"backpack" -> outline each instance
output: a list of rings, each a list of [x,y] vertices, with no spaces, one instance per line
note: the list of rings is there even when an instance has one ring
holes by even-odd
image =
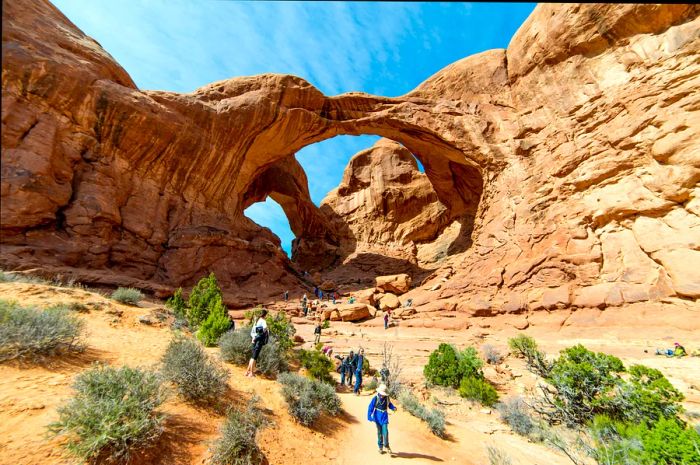
[[[258,342],[262,345],[268,344],[269,340],[269,331],[261,326],[256,326],[256,342]]]

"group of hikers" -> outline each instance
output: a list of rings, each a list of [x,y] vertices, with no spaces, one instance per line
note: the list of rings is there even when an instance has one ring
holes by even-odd
[[[340,361],[338,369],[341,378],[339,383],[343,386],[346,385],[346,379],[347,381],[347,386],[352,387],[355,394],[359,395],[361,384],[362,386],[362,373],[365,360],[363,348],[359,348],[356,353],[351,350],[348,355],[344,357],[338,354],[334,357]],[[355,382],[353,387],[353,377],[355,377]]]

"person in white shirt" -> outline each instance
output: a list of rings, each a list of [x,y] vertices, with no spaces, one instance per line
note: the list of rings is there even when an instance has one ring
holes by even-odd
[[[268,327],[265,318],[267,314],[267,310],[263,309],[260,316],[251,329],[252,349],[252,355],[245,376],[250,377],[254,377],[256,361],[264,344],[267,342],[268,334]]]

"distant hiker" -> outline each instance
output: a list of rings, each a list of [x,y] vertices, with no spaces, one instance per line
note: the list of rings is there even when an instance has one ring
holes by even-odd
[[[355,301],[355,297],[353,296],[351,296],[348,301],[349,304],[353,304]]]
[[[391,454],[393,454],[389,445],[388,422],[388,409],[396,411],[397,409],[391,401],[387,393],[387,388],[385,384],[381,384],[377,390],[377,394],[372,399],[368,407],[368,412],[367,417],[369,422],[374,422],[377,428],[377,435],[378,449],[380,453],[384,453],[385,450]]]
[[[283,294],[284,300],[287,301],[288,301],[289,294],[287,290],[285,290]]]
[[[319,294],[319,290],[317,286],[314,286],[314,294],[318,299]]]
[[[355,369],[355,380],[354,393],[359,396],[360,394],[360,390],[362,383],[362,373],[364,362],[364,348],[359,348],[356,356],[355,357],[355,361],[354,365]]]
[[[317,319],[317,324],[314,330],[315,337],[314,344],[318,344],[320,342],[321,332],[321,323],[320,319],[321,318]]]
[[[332,297],[332,302],[335,306],[336,302],[336,294],[337,293],[333,292]]]
[[[235,329],[235,321],[230,313],[227,313],[227,314],[229,321],[229,329],[226,331],[234,331]]]
[[[254,377],[256,362],[262,348],[268,341],[269,333],[266,320],[267,310],[263,309],[258,319],[251,329],[250,333],[252,340],[252,356],[249,362],[245,376]]]
[[[353,375],[355,368],[354,364],[355,360],[355,356],[354,351],[351,350],[349,354],[345,360],[346,365],[345,369],[347,377],[347,384],[349,387],[352,386],[352,381]]]
[[[323,290],[319,289],[319,299],[322,300],[323,300]]]
[[[387,312],[385,312],[384,317],[384,326],[385,330],[388,329],[389,319],[389,313]]]
[[[682,357],[687,355],[687,352],[683,346],[676,342],[673,349],[656,349],[656,355],[665,355],[668,357]]]
[[[331,358],[333,350],[331,346],[327,345],[322,348],[322,353],[330,358]]]
[[[412,298],[408,298],[404,305],[404,307],[406,307],[407,308],[412,306],[413,299]]]
[[[380,371],[381,382],[387,385],[390,372],[386,364],[383,364],[382,368]]]

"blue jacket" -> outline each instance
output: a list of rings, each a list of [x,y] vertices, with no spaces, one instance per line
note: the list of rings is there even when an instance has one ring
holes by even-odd
[[[396,407],[393,405],[388,397],[377,395],[373,396],[372,400],[369,404],[367,418],[368,416],[368,421],[373,421],[381,425],[387,424],[389,423],[388,416],[387,407],[395,411]]]
[[[364,357],[363,355],[358,355],[356,354],[354,358],[353,365],[353,367],[355,372],[361,372],[363,367]]]

